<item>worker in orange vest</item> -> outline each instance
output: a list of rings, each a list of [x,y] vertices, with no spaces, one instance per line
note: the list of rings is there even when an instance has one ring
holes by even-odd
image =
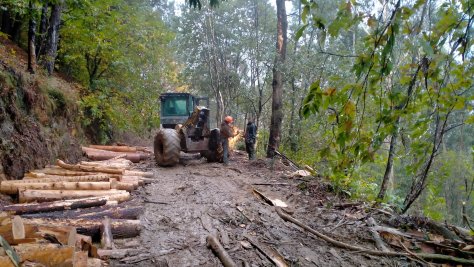
[[[229,149],[229,138],[233,137],[239,134],[239,131],[235,132],[232,124],[234,119],[230,116],[226,116],[220,127],[221,140],[223,148],[223,161],[224,165],[228,165],[229,159],[228,161]]]

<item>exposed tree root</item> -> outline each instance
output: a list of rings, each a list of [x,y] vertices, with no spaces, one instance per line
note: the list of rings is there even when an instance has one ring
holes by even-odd
[[[237,267],[236,263],[235,263],[222,246],[215,236],[211,235],[209,235],[206,240],[207,240],[207,244],[214,252],[220,260],[224,267]]]

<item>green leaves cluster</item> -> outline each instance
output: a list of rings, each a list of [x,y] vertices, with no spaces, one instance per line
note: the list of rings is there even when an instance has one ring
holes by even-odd
[[[106,1],[82,1],[75,4],[64,14],[64,24],[61,29],[60,63],[62,70],[81,82],[87,88],[83,92],[81,103],[85,110],[85,122],[86,126],[94,122],[98,123],[103,131],[108,131],[112,129],[127,130],[138,132],[148,131],[159,127],[159,117],[158,95],[165,89],[165,85],[173,83],[175,67],[172,62],[169,44],[172,39],[173,35],[160,19],[160,15],[148,1],[104,0]]]
[[[468,1],[444,2],[437,10],[436,17],[429,17],[427,10],[437,8],[426,1],[420,0],[412,4],[400,1],[380,7],[380,14],[370,11],[364,12],[362,1],[339,1],[339,10],[332,20],[321,19],[318,8],[319,1],[303,1],[302,20],[305,24],[295,33],[296,40],[301,38],[310,27],[323,36],[327,34],[336,40],[343,31],[367,31],[358,44],[352,66],[353,79],[348,79],[338,73],[332,75],[337,77],[319,79],[310,86],[300,114],[309,119],[314,114],[324,118],[330,125],[322,136],[328,144],[319,150],[321,159],[326,159],[331,167],[327,174],[337,181],[359,179],[361,165],[375,160],[392,136],[400,136],[402,140],[398,143],[397,150],[407,158],[412,158],[407,166],[409,175],[413,177],[412,184],[421,190],[403,193],[407,194],[404,205],[409,207],[413,198],[417,198],[428,182],[426,175],[433,163],[433,156],[438,155],[444,135],[458,124],[471,122],[473,78],[472,50],[473,42],[469,34],[472,30],[473,4]]]

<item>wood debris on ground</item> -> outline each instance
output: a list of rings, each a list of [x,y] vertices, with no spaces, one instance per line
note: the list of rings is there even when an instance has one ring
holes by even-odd
[[[463,266],[474,266],[474,240],[467,230],[446,223],[442,224],[426,218],[421,219],[417,217],[401,216],[376,207],[367,203],[341,203],[333,205],[332,215],[335,215],[336,226],[331,226],[331,230],[324,232],[313,228],[292,216],[284,209],[288,209],[288,205],[281,205],[279,199],[269,197],[266,193],[253,188],[255,195],[266,203],[275,206],[276,213],[285,221],[290,222],[316,237],[325,241],[333,246],[374,256],[391,257],[406,257],[416,262],[429,265],[429,262],[441,262]],[[364,247],[335,239],[330,235],[340,225],[361,222],[358,227],[363,231],[370,233],[376,248],[370,246]],[[274,257],[275,253],[261,252],[274,262],[276,266],[285,266],[284,264],[273,260],[280,257]],[[378,225],[373,216],[377,216],[385,225]],[[252,237],[245,236],[251,243],[258,248]],[[342,209],[341,215],[342,219],[339,220],[339,213],[335,209]]]
[[[28,172],[22,180],[1,181],[0,186],[0,193],[11,195],[20,203],[0,206],[0,266],[21,266],[27,263],[42,266],[107,266],[108,255],[112,255],[114,250],[114,239],[135,237],[140,234],[141,226],[138,217],[143,211],[141,207],[127,205],[131,192],[144,184],[152,182],[152,173],[133,170],[133,163],[150,156],[150,152],[145,148],[122,146],[92,146],[82,149],[89,159],[96,159],[102,161],[83,161],[77,164],[68,164],[58,159],[56,165]]]

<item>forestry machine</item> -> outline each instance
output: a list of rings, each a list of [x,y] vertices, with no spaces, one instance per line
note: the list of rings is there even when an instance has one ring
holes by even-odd
[[[157,164],[161,166],[173,166],[179,162],[180,151],[188,153],[199,153],[210,162],[217,162],[222,160],[223,154],[223,149],[220,140],[220,132],[219,128],[211,129],[209,119],[210,111],[207,107],[209,106],[209,99],[196,97],[188,93],[165,93],[160,95],[161,105],[161,122],[160,129],[156,135],[154,141],[154,153]],[[206,106],[199,105],[205,101]]]

